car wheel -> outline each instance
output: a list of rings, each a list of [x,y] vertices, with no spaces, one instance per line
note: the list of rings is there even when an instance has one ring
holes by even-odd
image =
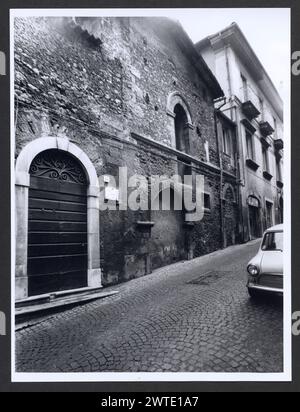
[[[259,293],[260,292],[251,288],[248,288],[248,292],[251,298],[254,299],[259,299],[261,296],[261,294]]]

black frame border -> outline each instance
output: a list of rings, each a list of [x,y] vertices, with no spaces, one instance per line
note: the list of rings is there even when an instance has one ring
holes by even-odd
[[[0,188],[1,192],[0,215],[0,310],[6,313],[7,321],[7,336],[0,336],[0,392],[114,392],[148,392],[195,392],[199,393],[206,392],[300,392],[300,337],[293,337],[293,383],[231,382],[226,383],[210,382],[102,382],[76,383],[72,382],[54,383],[11,383],[11,327],[10,323],[11,305],[11,272],[10,263],[11,259],[10,236],[10,163],[11,156],[10,149],[10,95],[9,52],[10,48],[9,35],[9,9],[28,8],[165,8],[243,8],[253,7],[262,8],[284,7],[291,8],[292,31],[291,35],[292,45],[292,52],[300,50],[300,2],[296,0],[288,0],[284,1],[276,0],[250,0],[246,1],[238,0],[172,0],[128,0],[124,1],[116,0],[1,0],[0,11],[0,50],[6,53],[6,76],[0,76]],[[292,203],[292,312],[300,311],[300,277],[296,271],[300,266],[300,234],[300,215],[297,207],[300,203],[300,140],[297,135],[300,128],[300,117],[297,112],[300,105],[300,76],[291,76],[291,88],[292,92],[291,111],[292,118],[291,123],[291,153],[292,175],[291,187]]]

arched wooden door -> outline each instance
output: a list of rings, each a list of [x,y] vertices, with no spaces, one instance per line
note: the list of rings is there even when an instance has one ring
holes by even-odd
[[[30,168],[30,177],[28,221],[28,295],[32,296],[57,291],[73,289],[87,286],[87,270],[88,264],[87,241],[87,182],[85,173],[80,163],[67,153],[52,149],[40,153],[33,161]]]

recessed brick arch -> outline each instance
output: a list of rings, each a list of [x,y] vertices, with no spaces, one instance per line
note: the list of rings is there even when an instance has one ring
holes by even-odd
[[[169,94],[167,101],[167,113],[170,115],[175,116],[174,109],[177,104],[179,104],[182,106],[186,113],[188,121],[188,122],[192,127],[192,118],[188,103],[186,101],[181,95],[179,92],[176,91]]]
[[[223,188],[222,197],[223,200],[226,200],[226,194],[228,190],[230,190],[232,194],[234,203],[237,203],[237,200],[235,191],[233,187],[230,183],[226,183]]]
[[[100,229],[99,212],[99,184],[96,171],[92,163],[84,151],[64,137],[54,137],[50,136],[36,139],[25,146],[19,155],[16,161],[15,172],[15,205],[16,209],[15,226],[16,233],[15,260],[16,290],[15,288],[16,300],[24,299],[28,297],[27,255],[28,241],[28,196],[30,184],[30,166],[35,157],[40,153],[47,150],[52,149],[69,153],[81,164],[86,174],[88,184],[87,191],[88,245],[88,287],[101,287],[100,250],[99,227]]]
[[[169,121],[168,126],[170,133],[172,145],[175,149],[176,145],[175,126],[174,123],[176,115],[175,111],[174,110],[176,106],[180,105],[184,111],[186,116],[187,121],[186,126],[189,129],[193,130],[194,128],[192,120],[191,112],[189,108],[189,106],[187,102],[184,98],[179,92],[175,91],[170,94],[169,95],[167,99],[167,108],[166,112],[169,117]]]

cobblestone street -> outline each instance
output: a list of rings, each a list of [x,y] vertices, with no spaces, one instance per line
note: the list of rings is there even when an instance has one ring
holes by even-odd
[[[246,265],[258,248],[258,241],[250,244],[232,247],[192,261],[179,263],[159,270],[150,275],[107,289],[120,291],[117,295],[83,305],[42,319],[33,326],[21,329],[16,332],[16,371],[21,372],[94,372],[105,371],[142,372],[283,372],[283,319],[282,300],[274,298],[256,302],[249,300],[246,285]]]

